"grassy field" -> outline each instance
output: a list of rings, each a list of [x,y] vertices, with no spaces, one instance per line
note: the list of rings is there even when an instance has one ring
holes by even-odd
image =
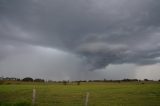
[[[122,82],[124,83],[81,83],[80,85],[72,84],[68,85],[58,84],[32,84],[34,83],[26,84],[7,84],[9,85],[4,84],[0,85],[0,106],[31,106],[32,104],[32,91],[35,85],[36,91],[36,102],[35,106],[84,106],[86,92],[90,92],[88,106],[160,106],[160,83],[147,83],[143,84],[136,82],[126,83]]]

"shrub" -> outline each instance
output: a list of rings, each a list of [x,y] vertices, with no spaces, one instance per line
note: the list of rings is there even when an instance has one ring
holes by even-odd
[[[24,78],[22,81],[31,82],[33,82],[33,79],[29,77]]]

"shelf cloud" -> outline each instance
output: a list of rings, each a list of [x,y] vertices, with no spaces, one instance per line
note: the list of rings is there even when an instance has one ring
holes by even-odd
[[[81,74],[78,73],[94,73],[95,70],[102,70],[111,65],[116,65],[133,64],[137,67],[159,64],[160,50],[160,14],[159,10],[160,1],[154,0],[136,0],[132,1],[126,0],[59,0],[16,0],[12,1],[8,0],[1,0],[0,3],[0,65],[7,66],[6,64],[9,64],[8,68],[2,68],[0,72],[7,73],[6,70],[11,70],[10,66],[12,59],[16,64],[21,57],[22,64],[27,58],[31,58],[28,61],[32,62],[38,58],[42,60],[36,61],[37,67],[45,66],[49,71],[45,71],[41,73],[51,73],[53,69],[58,71],[54,72],[53,70],[53,74],[57,73],[65,73],[67,69],[73,71],[68,71],[64,76],[61,74],[62,77],[69,76],[65,78],[70,79],[70,76],[76,76],[70,74],[77,73],[76,77]],[[55,68],[51,63],[56,63],[54,56],[61,58],[64,56],[64,60],[60,62],[62,68]],[[24,70],[28,70],[29,75],[32,75],[33,69],[27,68],[31,66],[24,62],[25,66]],[[20,68],[22,75],[27,75],[22,72],[23,68]],[[34,72],[40,72],[38,68]],[[46,62],[42,62],[44,57]],[[134,76],[133,72],[128,71]],[[50,66],[46,65],[46,67],[44,64],[50,64]],[[46,78],[50,74],[46,74]],[[46,52],[50,54],[45,55]],[[48,56],[52,56],[49,59]],[[15,70],[19,70],[16,67]],[[41,56],[36,56],[41,54]],[[98,75],[96,74],[92,76]]]

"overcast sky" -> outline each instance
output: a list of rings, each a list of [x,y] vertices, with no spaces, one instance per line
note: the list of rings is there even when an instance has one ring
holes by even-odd
[[[22,78],[28,76],[35,78],[42,78],[56,80],[72,80],[95,79],[114,79],[135,78],[142,79],[147,78],[156,80],[160,79],[160,28],[160,0],[0,0],[0,76],[18,77]]]

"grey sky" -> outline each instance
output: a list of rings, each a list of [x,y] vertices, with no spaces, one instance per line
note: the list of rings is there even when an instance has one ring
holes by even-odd
[[[160,75],[155,77],[159,71],[155,71],[153,77],[145,76],[148,71],[136,72],[140,69],[147,69],[141,67],[155,67],[154,71],[159,66],[160,58],[160,14],[159,10],[160,1],[154,0],[87,0],[15,0],[0,0],[0,74],[6,76],[14,76],[20,77],[24,76],[41,77],[48,79],[60,80],[61,79],[101,79],[105,78],[112,79],[121,79],[125,77],[134,78],[150,78],[156,79],[160,78]]]

